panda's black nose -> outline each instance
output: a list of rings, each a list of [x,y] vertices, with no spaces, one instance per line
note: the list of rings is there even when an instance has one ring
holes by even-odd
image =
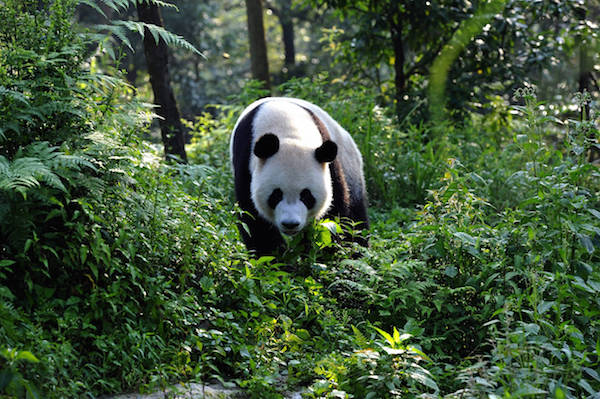
[[[298,227],[300,223],[299,222],[291,221],[284,221],[286,222],[282,222],[282,224],[285,228],[289,230],[293,230]]]

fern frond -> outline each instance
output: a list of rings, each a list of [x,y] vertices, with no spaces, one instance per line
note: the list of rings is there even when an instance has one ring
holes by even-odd
[[[9,171],[10,164],[7,158],[3,156],[0,155],[0,177],[8,174],[8,169]]]
[[[178,7],[174,4],[165,1],[159,0],[137,0],[137,2],[141,3],[145,3],[154,4],[160,7],[171,8],[177,11],[179,11]]]
[[[81,167],[85,167],[97,172],[97,168],[88,160],[80,156],[62,154],[58,154],[52,161],[50,164],[53,170],[61,168],[64,169],[75,169],[79,170]]]
[[[130,5],[134,5],[136,0],[100,0],[101,2],[115,11],[119,12],[122,10],[126,10]]]
[[[363,348],[368,346],[369,342],[359,329],[353,325],[351,325],[351,327],[354,333],[356,343],[360,346],[359,347]]]
[[[58,189],[64,192],[67,192],[67,190],[58,175],[57,175],[48,169],[40,172],[37,177],[37,180],[43,182],[48,186],[52,188]]]
[[[113,25],[99,24],[95,26],[101,30],[106,30],[111,34],[115,36],[133,52],[134,50],[127,36],[127,31],[123,26]]]
[[[96,11],[100,14],[105,18],[107,18],[107,16],[101,8],[97,5],[95,1],[91,0],[79,0],[79,4],[87,5],[88,6]]]
[[[0,155],[0,191],[11,191],[18,192],[25,198],[28,190],[41,186],[42,183],[48,187],[66,192],[67,190],[61,178],[68,179],[67,171],[79,170],[84,167],[96,170],[95,166],[88,160],[80,156],[64,154],[57,146],[52,146],[47,142],[36,142],[19,150],[12,162]]]
[[[107,75],[100,73],[96,73],[85,77],[81,81],[88,82],[94,86],[99,87],[106,90],[110,90],[123,85],[130,86],[119,78]]]
[[[170,8],[179,11],[178,7],[174,4],[165,1],[159,0],[97,0],[105,5],[110,8],[117,12],[126,10],[129,6],[135,6],[138,2],[154,4],[160,7]],[[79,0],[80,4],[88,5],[89,6],[103,15],[106,16],[102,9],[98,6],[97,1],[91,0]]]
[[[204,58],[206,58],[203,53],[196,48],[182,37],[168,31],[162,27],[152,24],[135,21],[127,21],[122,20],[114,22],[114,25],[123,26],[133,32],[136,32],[144,37],[146,28],[151,33],[157,45],[160,39],[163,39],[168,46],[173,46],[180,47],[188,51],[194,52]]]

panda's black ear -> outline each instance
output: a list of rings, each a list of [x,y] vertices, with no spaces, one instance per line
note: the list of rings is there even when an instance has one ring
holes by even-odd
[[[315,156],[318,162],[322,163],[331,162],[336,158],[338,149],[336,144],[333,141],[325,140],[322,145],[315,150]]]
[[[277,136],[271,133],[267,133],[260,137],[258,141],[255,144],[254,153],[257,157],[262,159],[266,159],[278,152],[279,148],[279,140]]]

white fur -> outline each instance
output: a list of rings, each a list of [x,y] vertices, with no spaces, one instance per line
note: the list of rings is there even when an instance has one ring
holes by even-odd
[[[253,124],[252,151],[255,143],[263,134],[270,133],[274,134],[279,138],[280,144],[279,151],[265,160],[260,159],[252,153],[249,167],[252,178],[251,185],[251,193],[252,199],[260,215],[275,225],[281,231],[287,234],[293,234],[301,230],[311,218],[321,218],[330,206],[333,194],[330,174],[327,164],[318,163],[313,152],[321,145],[323,140],[311,116],[304,108],[311,110],[323,123],[328,130],[332,141],[338,145],[338,159],[341,163],[351,193],[358,192],[364,186],[361,155],[348,132],[319,107],[306,101],[292,98],[273,97],[259,100],[247,107],[238,120],[238,124],[246,114],[262,104],[254,118]],[[316,205],[309,211],[300,200],[300,192],[307,187],[316,199]],[[283,199],[273,211],[267,204],[268,197],[276,187],[283,191]],[[284,222],[298,222],[299,226],[291,231],[283,226]],[[230,144],[230,150],[233,160],[233,135]]]

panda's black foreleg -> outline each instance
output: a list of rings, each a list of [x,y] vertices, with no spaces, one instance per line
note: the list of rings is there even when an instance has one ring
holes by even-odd
[[[273,255],[284,245],[284,241],[279,231],[276,227],[259,216],[245,212],[240,215],[240,223],[238,227],[241,236],[247,248],[251,251],[258,257],[268,255]]]

